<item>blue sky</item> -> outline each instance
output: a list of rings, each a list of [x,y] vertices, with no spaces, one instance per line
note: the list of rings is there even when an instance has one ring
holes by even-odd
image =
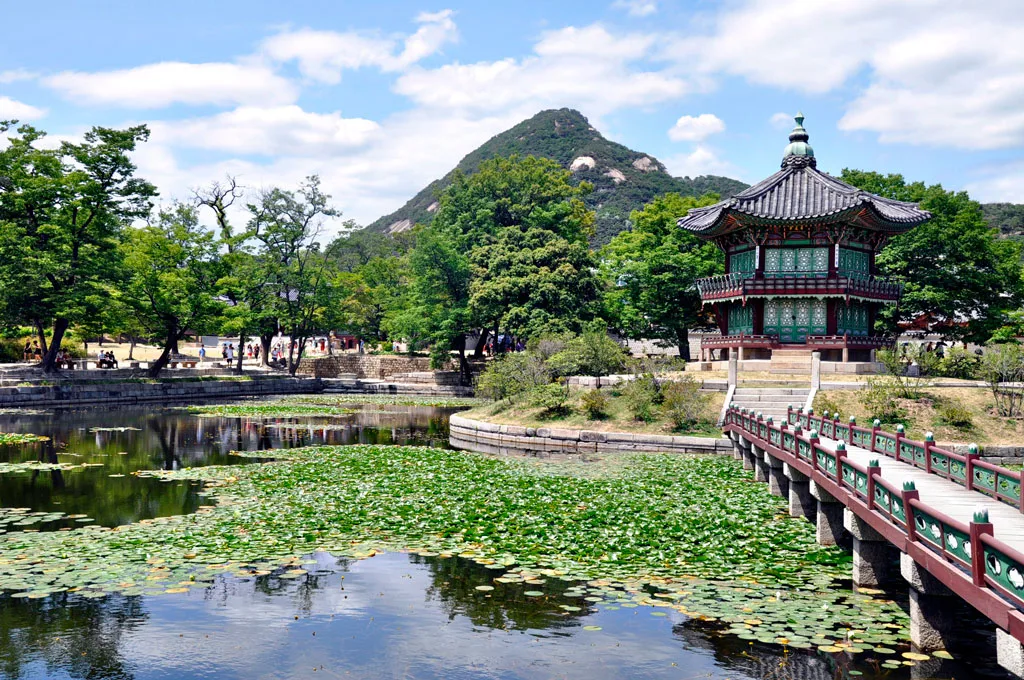
[[[317,172],[345,215],[364,224],[394,209],[487,138],[546,107],[577,107],[607,137],[662,159],[674,175],[723,174],[753,182],[776,170],[794,111],[802,109],[821,168],[835,173],[847,166],[879,170],[969,191],[980,200],[1024,201],[1024,2],[997,0],[981,3],[957,0],[732,0],[728,2],[653,0],[474,2],[159,2],[51,2],[41,6],[22,3],[5,6],[6,35],[0,46],[0,118],[18,118],[47,130],[55,139],[73,138],[92,125],[120,126],[146,121],[154,134],[136,156],[142,174],[159,185],[163,199],[187,198],[191,188],[233,173],[248,187],[295,184],[306,175]]]

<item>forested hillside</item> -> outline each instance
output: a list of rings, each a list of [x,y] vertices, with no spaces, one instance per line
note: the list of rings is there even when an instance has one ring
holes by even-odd
[[[579,112],[569,109],[543,111],[493,138],[463,158],[455,169],[472,174],[484,160],[513,155],[547,157],[573,171],[574,182],[587,181],[594,185],[594,191],[586,199],[587,205],[596,211],[597,231],[594,240],[595,245],[604,244],[625,228],[630,214],[661,194],[675,192],[685,196],[698,196],[712,192],[728,197],[748,186],[740,181],[718,176],[672,177],[657,159],[606,139]],[[367,228],[373,231],[399,232],[410,228],[417,223],[430,221],[438,192],[450,183],[453,171],[428,185],[399,210],[375,221]]]

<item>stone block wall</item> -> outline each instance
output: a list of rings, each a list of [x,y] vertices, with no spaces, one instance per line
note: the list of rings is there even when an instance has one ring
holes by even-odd
[[[394,355],[382,355],[346,353],[332,356],[313,359],[303,359],[297,372],[319,378],[335,378],[341,375],[354,375],[358,378],[382,379],[395,374],[426,372],[431,370],[429,357],[414,357]]]

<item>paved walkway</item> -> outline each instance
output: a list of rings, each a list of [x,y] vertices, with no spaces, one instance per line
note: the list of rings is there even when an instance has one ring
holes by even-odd
[[[955,483],[921,469],[882,454],[847,444],[847,459],[865,466],[872,460],[877,459],[884,479],[900,490],[904,481],[914,481],[922,502],[966,524],[970,523],[976,510],[982,507],[988,510],[995,538],[1024,553],[1024,515],[1019,510],[980,492],[968,490]],[[837,441],[820,437],[819,444],[831,452],[835,451]]]

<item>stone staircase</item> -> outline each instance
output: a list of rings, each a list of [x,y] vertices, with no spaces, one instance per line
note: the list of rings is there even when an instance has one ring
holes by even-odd
[[[769,373],[774,374],[811,374],[811,349],[773,349],[769,366]]]
[[[810,392],[810,388],[754,388],[737,386],[732,401],[738,408],[746,408],[763,413],[765,417],[772,416],[775,422],[784,422],[787,415],[787,406],[792,404],[794,408],[799,408],[804,406]]]

